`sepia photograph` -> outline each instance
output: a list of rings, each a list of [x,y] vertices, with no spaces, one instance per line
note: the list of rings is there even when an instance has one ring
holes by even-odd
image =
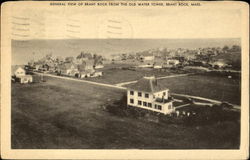
[[[58,153],[75,150],[86,151],[97,150],[111,152],[116,150],[129,151],[176,151],[182,150],[187,151],[234,151],[238,153],[247,148],[249,140],[247,135],[249,100],[248,83],[249,52],[248,47],[248,4],[241,2],[218,2],[134,1],[109,2],[103,1],[78,1],[74,2],[60,1],[50,2],[8,2],[2,6],[3,18],[2,22],[1,61],[1,110],[5,107],[4,117],[8,117],[9,122],[1,126],[1,140],[9,145],[8,151],[25,151],[39,150],[48,151],[56,149]],[[158,158],[167,158],[164,152]],[[3,134],[3,126],[8,126]],[[7,138],[3,141],[3,136],[8,134]],[[243,155],[249,154],[245,151]]]

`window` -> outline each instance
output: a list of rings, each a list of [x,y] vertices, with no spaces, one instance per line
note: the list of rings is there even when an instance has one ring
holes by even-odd
[[[142,93],[140,92],[138,92],[138,96],[141,97],[142,95]]]
[[[148,107],[152,108],[150,107],[152,107],[152,103],[148,103]]]
[[[162,110],[162,106],[160,105],[158,105],[158,109],[161,110]]]
[[[134,91],[130,91],[130,95],[134,95]]]
[[[156,104],[155,105],[155,109],[157,109],[158,108]]]
[[[147,102],[143,102],[143,106],[147,106]]]
[[[132,99],[130,99],[130,103],[134,104],[132,103],[134,103],[134,100]]]
[[[149,98],[149,94],[145,93],[145,98]]]
[[[171,109],[171,104],[169,104],[168,107],[168,109]]]
[[[138,105],[142,105],[142,101],[139,100],[138,103]]]
[[[166,92],[163,92],[164,97],[166,94]]]

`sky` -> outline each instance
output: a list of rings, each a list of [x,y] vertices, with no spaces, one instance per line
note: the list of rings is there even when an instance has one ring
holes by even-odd
[[[28,39],[70,39],[74,38],[78,39],[113,38],[174,38],[182,39],[203,38],[240,38],[241,34],[241,13],[239,9],[227,7],[198,7],[189,8],[159,7],[160,8],[152,7],[137,8],[127,7],[121,8],[115,7],[111,8],[107,7],[99,7],[95,8],[89,7],[67,7],[56,7],[43,5],[35,7],[31,5],[21,6],[14,5],[12,8],[11,22],[12,26],[11,34],[11,38],[19,40]]]

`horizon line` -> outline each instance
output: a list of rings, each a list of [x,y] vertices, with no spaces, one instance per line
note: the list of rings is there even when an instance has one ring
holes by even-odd
[[[43,38],[39,39],[12,39],[10,40],[17,41],[22,41],[39,40],[171,40],[169,39],[174,40],[186,40],[203,39],[241,39],[241,37],[229,37],[227,38],[62,38],[64,39],[59,38],[47,39]]]

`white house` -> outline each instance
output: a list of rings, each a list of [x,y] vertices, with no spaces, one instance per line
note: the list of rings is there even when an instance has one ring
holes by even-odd
[[[173,59],[168,59],[167,62],[168,65],[174,65],[174,66],[179,64],[181,62],[179,60]]]
[[[155,58],[153,54],[151,55],[145,55],[143,58],[144,61],[150,61],[155,59],[153,58]]]
[[[220,60],[213,62],[211,65],[214,67],[222,68],[226,66],[226,63]]]
[[[33,77],[30,75],[26,75],[26,72],[23,66],[12,66],[11,70],[12,72],[13,80],[16,82],[25,83],[29,83],[33,82]]]
[[[96,71],[90,76],[93,77],[100,77],[104,74],[100,71]]]
[[[96,65],[94,68],[96,69],[100,69],[105,67],[101,64]]]
[[[13,66],[12,69],[12,75],[17,76],[15,77],[24,76],[26,75],[26,71],[25,71],[24,67],[20,66]]]
[[[154,78],[156,77],[145,77],[141,79],[136,83],[129,85],[127,91],[127,102],[128,106],[138,107],[141,108],[165,114],[169,114],[175,111],[175,109],[173,105],[173,101],[171,97],[169,95],[169,90],[161,84]]]

